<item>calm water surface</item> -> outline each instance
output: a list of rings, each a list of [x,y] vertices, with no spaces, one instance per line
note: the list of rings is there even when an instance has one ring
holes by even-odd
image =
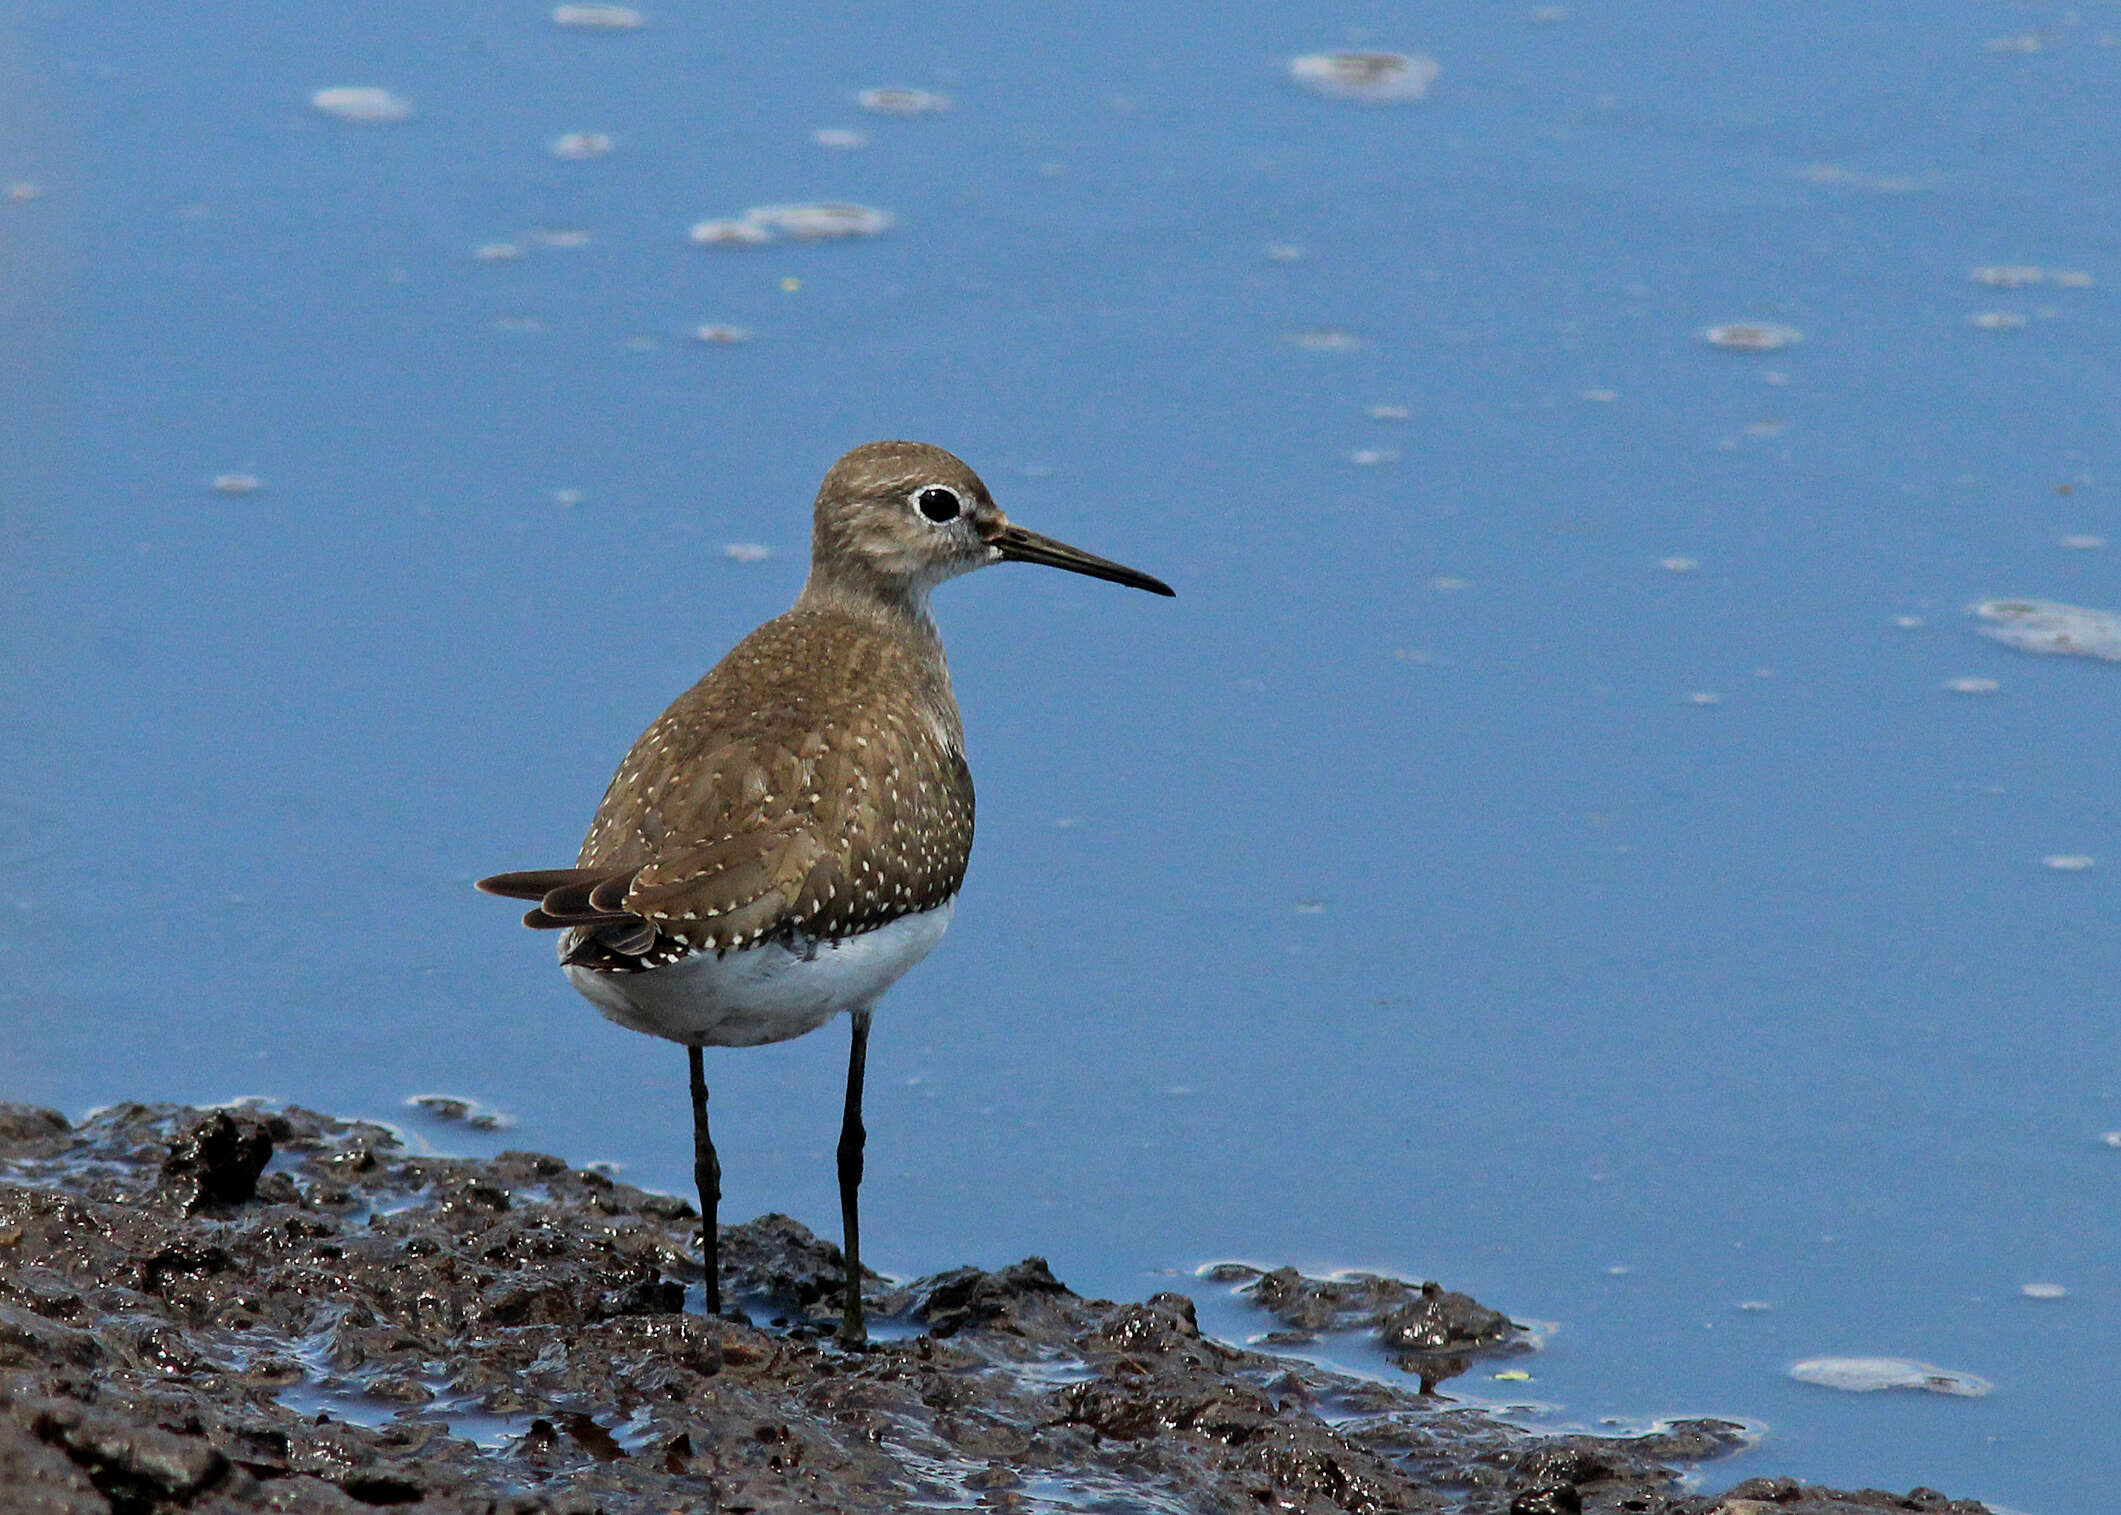
[[[2115,667],[1983,642],[1965,607],[1992,594],[2121,608],[2115,457],[2121,6],[1656,7],[1082,6],[1001,24],[988,7],[652,7],[635,32],[562,28],[540,4],[149,10],[12,0],[0,5],[0,430],[7,480],[0,741],[0,1095],[62,1106],[255,1094],[400,1121],[446,1150],[542,1147],[676,1189],[689,1180],[682,1057],[599,1021],[473,876],[567,861],[615,760],[665,702],[798,587],[815,480],[847,445],[909,435],[958,450],[1019,520],[1171,579],[1175,603],[1018,567],[940,593],[982,796],[982,842],[950,942],[888,1001],[871,1056],[870,1250],[902,1274],[1042,1252],[1079,1289],[1136,1296],[1217,1257],[1432,1275],[1555,1330],[1528,1383],[1459,1382],[1563,1424],[1721,1413],[1763,1426],[1761,1450],[1704,1472],[1710,1488],[1755,1471],[1974,1495],[2042,1515],[2106,1509],[2121,1327],[2117,1039]],[[841,1030],[711,1060],[732,1215],[778,1207],[829,1228]],[[1292,56],[1337,48],[1400,48],[1441,63],[1428,99],[1387,106],[1323,98],[1290,79]],[[897,224],[873,240],[696,247],[693,222],[818,199],[885,209]],[[1910,1356],[1994,1381],[1990,1398],[1843,1394],[1789,1380],[1792,1360],[1830,1354]],[[500,1136],[418,1124],[402,1101],[441,1089],[515,1116]],[[311,109],[315,89],[387,87],[414,115],[363,126]],[[1803,334],[1769,353],[1717,349],[1703,331],[1749,320]],[[948,110],[899,119],[856,104],[879,85],[940,92]],[[573,161],[549,146],[570,132],[609,134],[609,153]]]

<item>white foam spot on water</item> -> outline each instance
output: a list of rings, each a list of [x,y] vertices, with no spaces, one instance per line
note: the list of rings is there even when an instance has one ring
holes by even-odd
[[[1795,176],[1812,183],[1842,186],[1882,193],[1910,193],[1928,189],[1934,176],[1917,176],[1901,174],[1875,174],[1857,171],[1832,163],[1816,163],[1800,168]]]
[[[2029,318],[2020,313],[1999,311],[1988,311],[1973,314],[1968,317],[1968,323],[1978,329],[1992,331],[2004,331],[2021,329],[2028,324]]]
[[[1942,687],[1949,692],[1968,695],[1995,693],[2000,687],[2000,682],[1992,678],[1972,676],[1949,679]]]
[[[821,147],[837,150],[854,150],[866,147],[868,138],[859,131],[841,128],[819,128],[812,133],[812,142]]]
[[[850,202],[809,202],[757,206],[743,211],[742,220],[796,240],[832,240],[875,236],[894,227],[896,218],[886,211]]]
[[[400,122],[411,118],[415,112],[409,101],[385,88],[374,86],[337,86],[317,89],[311,96],[311,107],[325,114],[347,121],[371,124]]]
[[[950,109],[952,102],[948,96],[930,91],[912,88],[884,87],[861,90],[856,101],[863,109],[890,116],[907,117],[941,113]]]
[[[1911,1389],[1963,1397],[1980,1397],[1992,1392],[1992,1384],[1976,1376],[1912,1360],[1881,1357],[1820,1357],[1797,1362],[1788,1369],[1790,1376],[1798,1381],[1850,1392],[1869,1392],[1891,1389]]]
[[[1371,103],[1392,103],[1422,99],[1440,72],[1440,65],[1431,57],[1386,52],[1340,52],[1303,55],[1290,61],[1290,75],[1301,85],[1325,96]]]
[[[724,557],[739,563],[752,564],[766,561],[774,556],[773,549],[762,544],[743,542],[733,542],[725,545],[722,550]]]
[[[1705,329],[1703,336],[1710,344],[1727,350],[1750,352],[1774,351],[1792,346],[1803,340],[1803,332],[1791,325],[1772,322],[1734,322],[1721,324]]]
[[[1318,352],[1344,352],[1356,350],[1364,345],[1364,340],[1352,331],[1337,327],[1309,327],[1290,333],[1288,340],[1302,350]]]
[[[646,22],[642,12],[632,7],[615,4],[585,3],[558,5],[552,11],[552,21],[562,26],[601,30],[628,30],[640,28]]]
[[[848,202],[816,202],[765,205],[749,208],[738,217],[702,220],[692,226],[689,234],[692,242],[702,245],[748,246],[767,243],[783,236],[802,241],[841,240],[876,236],[895,226],[895,218],[887,211]]]
[[[1989,265],[1970,270],[1970,277],[1973,282],[1990,287],[2013,289],[2045,282],[2048,276],[2045,268],[2029,265]]]
[[[608,154],[616,144],[610,135],[599,132],[569,132],[554,138],[549,145],[549,151],[554,157],[571,161],[586,160]]]
[[[262,489],[262,482],[257,476],[245,473],[227,473],[214,476],[211,486],[218,492],[231,495],[248,495]]]
[[[1669,573],[1680,574],[1693,573],[1701,566],[1698,560],[1690,556],[1675,555],[1661,558],[1658,563],[1659,568]]]
[[[2121,617],[2108,611],[2035,600],[1988,600],[1976,603],[1971,610],[1984,624],[1976,628],[1981,634],[2019,650],[2041,654],[2078,655],[2121,662]]]
[[[487,262],[513,261],[521,258],[523,254],[520,246],[512,242],[499,241],[481,244],[474,249],[472,256],[476,261]]]
[[[2020,1292],[2025,1298],[2040,1300],[2057,1300],[2067,1297],[2068,1289],[2062,1284],[2050,1282],[2028,1282],[2020,1286]]]
[[[695,244],[721,246],[744,246],[764,244],[773,240],[772,232],[766,228],[741,219],[725,218],[701,220],[690,228],[689,237]]]
[[[2042,865],[2054,871],[2071,872],[2089,871],[2096,866],[2096,859],[2089,855],[2079,854],[2057,854],[2045,856],[2041,859]]]
[[[740,345],[750,342],[754,335],[748,328],[727,324],[705,323],[694,327],[693,336],[700,342],[712,345]]]

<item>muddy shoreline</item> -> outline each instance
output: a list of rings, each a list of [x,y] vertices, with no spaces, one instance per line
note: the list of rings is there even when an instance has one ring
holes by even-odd
[[[1004,1510],[1465,1512],[1469,1515],[1846,1515],[1895,1509],[1977,1515],[1986,1507],[1928,1491],[1851,1493],[1757,1478],[1715,1497],[1685,1492],[1685,1472],[1744,1443],[1741,1426],[1684,1420],[1642,1436],[1536,1435],[1421,1388],[1523,1342],[1508,1319],[1449,1289],[1386,1279],[1315,1281],[1284,1268],[1243,1280],[1273,1342],[1327,1329],[1371,1329],[1413,1370],[1404,1389],[1204,1338],[1183,1295],[1120,1303],[1077,1297],[1035,1257],[992,1272],[966,1267],[900,1285],[875,1277],[865,1290],[879,1342],[857,1355],[832,1345],[839,1253],[784,1216],[723,1228],[724,1285],[744,1319],[708,1319],[683,1308],[699,1282],[693,1206],[536,1153],[510,1152],[489,1160],[415,1156],[385,1127],[302,1111],[120,1105],[73,1127],[52,1111],[0,1104],[0,1515],[271,1511],[559,1512]]]

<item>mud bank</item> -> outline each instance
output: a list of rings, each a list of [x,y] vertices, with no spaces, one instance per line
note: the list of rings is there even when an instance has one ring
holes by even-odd
[[[1741,1427],[1704,1419],[1633,1437],[1535,1436],[1469,1406],[1203,1338],[1182,1295],[1123,1303],[1079,1298],[1034,1257],[993,1272],[964,1268],[901,1285],[873,1278],[866,1293],[883,1341],[858,1355],[830,1344],[838,1251],[779,1215],[724,1229],[725,1283],[749,1320],[711,1320],[681,1308],[699,1281],[689,1205],[532,1152],[481,1161],[411,1156],[386,1128],[307,1113],[120,1105],[74,1128],[51,1111],[0,1104],[0,1511],[132,1515],[172,1511],[893,1511],[928,1508],[1190,1512],[1466,1511],[1471,1515],[1843,1515],[1892,1510],[1981,1515],[1983,1506],[1934,1494],[1847,1493],[1761,1478],[1714,1497],[1683,1492],[1685,1469],[1742,1444]],[[1280,1269],[1249,1281],[1277,1341],[1358,1322],[1407,1355],[1418,1380],[1437,1383],[1475,1357],[1522,1345],[1508,1319],[1435,1285],[1311,1280]]]

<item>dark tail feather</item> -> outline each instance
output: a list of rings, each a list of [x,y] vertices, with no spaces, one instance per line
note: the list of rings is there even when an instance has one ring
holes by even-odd
[[[605,926],[642,920],[640,916],[626,908],[625,898],[639,869],[627,869],[615,873],[607,869],[579,868],[522,871],[500,874],[477,881],[476,887],[489,894],[535,901],[539,907],[525,914],[524,924],[534,929]]]
[[[564,961],[598,967],[625,967],[624,959],[642,957],[654,949],[660,937],[657,925],[626,907],[624,902],[640,869],[573,868],[523,871],[499,874],[477,881],[476,887],[490,894],[538,902],[522,917],[524,926],[538,930],[577,929],[581,934]]]
[[[539,901],[555,889],[578,883],[594,883],[608,877],[608,870],[573,868],[519,871],[498,874],[476,881],[475,887],[483,892],[503,897]]]
[[[615,874],[584,870],[583,874],[553,887],[541,898],[541,907],[546,914],[573,924],[593,924],[592,918],[630,917],[636,913],[627,909],[625,898],[638,869],[629,869]]]
[[[547,911],[541,906],[524,913],[523,924],[533,930],[548,930],[578,927],[589,929],[640,922],[644,918],[628,913],[587,913],[556,915]]]

